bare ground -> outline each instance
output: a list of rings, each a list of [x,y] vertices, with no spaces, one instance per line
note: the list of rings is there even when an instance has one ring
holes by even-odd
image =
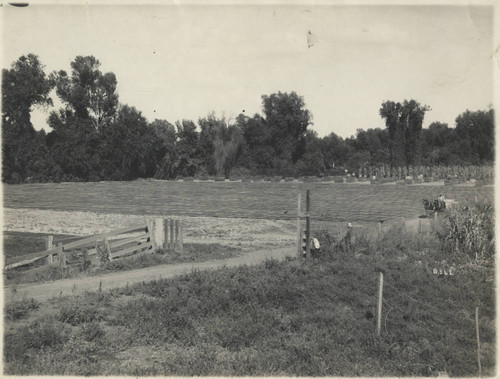
[[[294,221],[286,220],[274,220],[239,218],[198,217],[182,217],[184,242],[191,243],[217,243],[236,246],[249,251],[271,246],[277,247],[292,243],[295,239],[296,225]],[[166,216],[87,212],[79,211],[64,211],[33,209],[4,208],[3,221],[3,230],[20,232],[61,234],[83,236],[88,236],[143,222],[149,218],[162,217]]]

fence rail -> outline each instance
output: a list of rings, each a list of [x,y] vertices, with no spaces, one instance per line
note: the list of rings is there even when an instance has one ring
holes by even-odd
[[[47,259],[47,263],[54,263],[54,256],[58,257],[59,264],[62,266],[66,265],[67,254],[83,248],[85,257],[97,255],[100,249],[107,252],[107,259],[111,260],[128,256],[137,252],[143,253],[147,251],[154,252],[157,247],[182,251],[182,222],[179,220],[157,218],[153,226],[153,220],[148,220],[143,223],[125,227],[104,233],[97,234],[67,243],[59,242],[58,246],[51,247],[54,238],[50,235],[47,240],[47,249],[43,251],[9,258],[5,258],[5,269],[10,269],[30,264],[42,259]],[[136,235],[128,237],[119,235],[135,233]],[[111,243],[109,241],[112,237],[115,241]]]

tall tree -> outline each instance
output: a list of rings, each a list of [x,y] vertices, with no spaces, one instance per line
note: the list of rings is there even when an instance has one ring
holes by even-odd
[[[379,111],[380,116],[385,120],[390,139],[389,149],[390,153],[390,161],[393,166],[398,166],[402,163],[407,166],[419,163],[422,125],[425,112],[431,109],[426,105],[422,105],[414,100],[404,100],[403,103],[388,101],[384,102]]]
[[[466,155],[469,161],[474,164],[482,164],[486,163],[491,164],[494,160],[494,109],[486,111],[478,111],[472,112],[468,110],[460,115],[456,119],[456,132],[457,136],[460,141],[460,147],[463,154]]]
[[[181,121],[176,121],[177,135],[176,149],[178,154],[178,157],[176,165],[177,167],[176,171],[177,175],[186,176],[194,176],[196,173],[200,163],[201,159],[198,158],[198,148],[199,134],[196,129],[196,124],[190,120],[183,120]]]
[[[49,94],[55,83],[44,73],[44,68],[37,55],[29,54],[13,62],[10,69],[2,69],[2,181],[19,182],[28,177],[52,175],[53,164],[44,145],[44,136],[38,137],[31,122],[31,111],[36,107],[45,107],[53,104]],[[38,154],[32,154],[35,150]]]
[[[310,112],[305,107],[304,99],[293,91],[290,93],[284,93],[280,92],[269,95],[262,95],[262,107],[265,118],[266,124],[270,131],[272,143],[276,154],[279,158],[289,162],[295,162],[303,155],[305,148],[305,135],[307,128],[312,122],[312,117]]]
[[[177,156],[176,145],[176,131],[174,125],[165,120],[155,119],[150,125],[160,144],[158,154],[160,158],[156,163],[156,167],[154,177],[158,179],[171,179],[175,178]]]
[[[114,72],[102,73],[99,69],[101,64],[98,59],[92,56],[78,56],[71,63],[72,72],[70,76],[64,70],[51,74],[56,83],[56,90],[57,94],[65,104],[73,110],[76,118],[85,119],[90,119],[96,130],[99,131],[105,126],[110,124],[114,117],[118,106],[118,95],[116,92],[117,81]]]

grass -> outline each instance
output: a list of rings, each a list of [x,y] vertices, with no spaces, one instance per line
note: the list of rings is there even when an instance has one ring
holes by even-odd
[[[99,266],[87,267],[82,257],[78,258],[69,258],[70,264],[63,270],[56,265],[46,265],[42,263],[37,263],[5,271],[4,280],[6,285],[43,282],[69,278],[80,277],[86,275],[97,275],[119,271],[124,271],[149,267],[164,264],[170,264],[190,262],[196,262],[234,257],[241,253],[240,248],[218,244],[194,244],[184,244],[183,252],[158,250],[154,253],[107,262]],[[14,246],[25,255],[28,251],[33,252],[37,246],[40,252],[44,250],[44,235],[38,234],[32,235],[28,233],[9,233],[4,233],[4,247]],[[61,238],[68,238],[61,236],[54,236],[56,241]]]
[[[32,299],[22,299],[22,300],[6,304],[5,309],[5,317],[10,320],[14,321],[25,317],[33,311],[38,309],[40,305],[36,300]]]
[[[4,256],[8,258],[40,251],[44,251],[46,248],[45,238],[50,234],[40,233],[12,232],[8,231],[3,231],[3,246]],[[82,238],[78,236],[61,235],[54,235],[54,244],[63,241],[66,243]]]
[[[436,263],[432,251],[442,248],[443,241],[435,234],[418,235],[409,232],[401,225],[389,230],[379,239],[360,234],[354,239],[349,253],[324,244],[325,248],[317,258],[309,262],[293,259],[281,262],[270,260],[257,266],[247,266],[209,271],[197,271],[171,279],[156,280],[106,292],[99,292],[53,300],[54,314],[50,316],[33,313],[22,323],[7,319],[8,331],[5,337],[4,373],[19,375],[212,375],[363,376],[431,376],[442,370],[453,376],[477,376],[474,313],[475,306],[480,308],[481,352],[483,375],[493,375],[495,368],[495,301],[493,268],[485,266],[480,274],[464,265],[452,276],[435,275],[428,269]],[[384,301],[381,335],[375,333],[379,271],[384,272]],[[323,242],[330,238],[327,232],[322,233]]]

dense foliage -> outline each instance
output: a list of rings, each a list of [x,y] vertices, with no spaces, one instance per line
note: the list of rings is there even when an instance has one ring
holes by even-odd
[[[424,130],[422,125],[425,114],[430,108],[411,99],[400,102],[384,101],[379,112],[386,123],[387,129],[358,130],[355,136],[343,139],[334,133],[321,138],[310,128],[312,117],[302,97],[295,93],[275,93],[262,96],[262,114],[248,116],[243,113],[234,118],[219,118],[213,113],[194,121],[180,120],[174,123],[164,120],[149,121],[134,107],[118,103],[117,79],[112,72],[101,73],[99,60],[92,56],[77,56],[71,63],[71,73],[61,70],[47,75],[37,55],[29,54],[20,58],[8,69],[4,69],[2,79],[2,120],[3,182],[12,183],[58,181],[130,180],[142,178],[172,179],[181,176],[206,176],[277,175],[286,176],[339,174],[345,170],[367,173],[366,167],[384,167],[384,173],[395,167],[492,165],[494,158],[494,110],[466,111],[457,117],[455,129],[437,121]],[[51,96],[54,89],[64,108],[51,112],[47,121],[51,132],[35,131],[29,115],[34,107],[46,107],[53,104]]]

